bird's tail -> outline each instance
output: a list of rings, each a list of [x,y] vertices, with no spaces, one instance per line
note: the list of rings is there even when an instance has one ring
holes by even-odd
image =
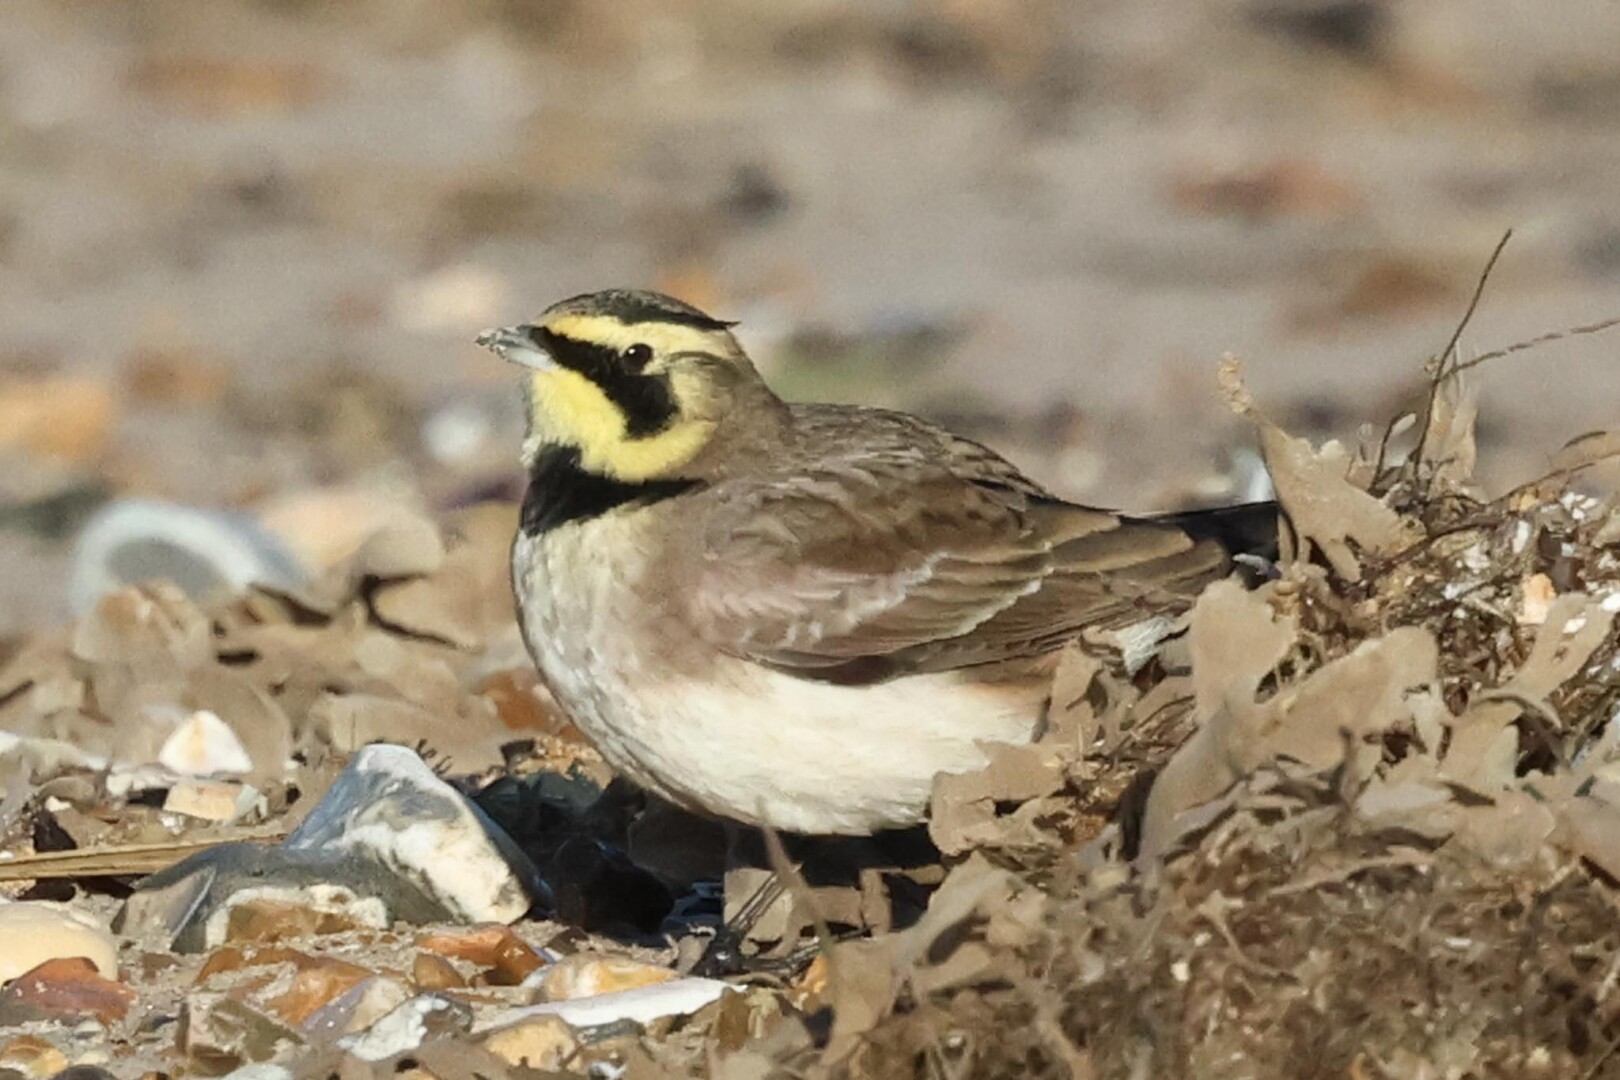
[[[1274,562],[1279,553],[1279,529],[1285,527],[1285,518],[1276,502],[1266,501],[1170,514],[1152,520],[1178,527],[1197,540],[1214,540],[1232,556],[1250,555]]]

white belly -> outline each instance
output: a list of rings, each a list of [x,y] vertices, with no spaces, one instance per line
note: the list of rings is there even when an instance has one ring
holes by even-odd
[[[560,703],[615,768],[654,792],[678,804],[745,822],[812,834],[862,834],[921,821],[936,773],[973,771],[987,762],[979,742],[1023,743],[1031,739],[1045,701],[1044,685],[982,687],[952,673],[909,676],[862,688],[807,680],[673,639],[664,659],[629,638],[623,629],[631,618],[643,621],[658,604],[634,581],[635,567],[603,561],[601,545],[588,543],[591,529],[562,529],[535,541],[520,537],[514,551],[516,584],[529,650]],[[564,589],[555,588],[560,564],[576,568]]]

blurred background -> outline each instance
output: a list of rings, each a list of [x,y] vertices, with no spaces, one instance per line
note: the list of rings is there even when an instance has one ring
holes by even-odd
[[[242,513],[278,553],[319,568],[400,507],[437,511],[518,492],[519,407],[512,375],[470,342],[480,328],[525,317],[564,295],[612,285],[657,287],[741,322],[741,339],[784,394],[913,408],[990,442],[1068,496],[1143,510],[1244,497],[1253,477],[1248,434],[1214,392],[1217,359],[1236,352],[1262,405],[1298,433],[1349,440],[1411,399],[1504,229],[1516,231],[1461,347],[1473,353],[1620,312],[1620,7],[1607,0],[1567,0],[1557,14],[1507,0],[321,0],[8,0],[0,45],[0,637],[67,619],[74,537],[107,499],[137,497]],[[1483,476],[1497,486],[1534,475],[1564,438],[1616,420],[1620,341],[1593,335],[1484,367]]]

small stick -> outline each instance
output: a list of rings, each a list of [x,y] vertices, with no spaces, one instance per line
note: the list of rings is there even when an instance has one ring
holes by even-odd
[[[1420,468],[1425,457],[1435,406],[1445,379],[1456,373],[1455,367],[1448,371],[1448,362],[1454,354],[1463,333],[1477,310],[1487,283],[1504,249],[1514,232],[1508,228],[1497,243],[1477,280],[1473,294],[1464,313],[1438,357],[1434,373],[1431,379],[1418,440],[1412,459],[1414,469]]]
[[[1620,316],[1589,324],[1548,332],[1531,339],[1485,353],[1466,362],[1459,362],[1452,367],[1453,374],[1474,368],[1488,361],[1498,359],[1522,351],[1566,338],[1597,333],[1620,326]]]

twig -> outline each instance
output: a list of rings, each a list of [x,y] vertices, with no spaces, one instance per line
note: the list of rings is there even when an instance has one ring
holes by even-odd
[[[1374,486],[1383,478],[1389,447],[1403,421],[1413,414],[1402,412],[1395,415],[1387,423],[1380,441],[1372,473]]]
[[[1596,992],[1595,997],[1598,1003],[1602,1004],[1620,981],[1620,954],[1616,954],[1611,961],[1608,969]]]
[[[0,862],[0,881],[49,880],[150,874],[179,862],[187,856],[226,843],[225,839],[211,838],[202,840],[181,840],[142,844],[119,845],[21,855]],[[268,844],[278,842],[285,837],[285,830],[244,832],[235,839]]]
[[[1541,476],[1520,485],[1488,504],[1487,511],[1510,506],[1514,500],[1527,493],[1535,493],[1548,484],[1557,484],[1567,486],[1571,480],[1586,470],[1604,462],[1620,457],[1620,450],[1594,456],[1588,460],[1549,471]]]
[[[1423,852],[1404,847],[1393,849],[1383,856],[1352,861],[1326,872],[1293,880],[1270,890],[1273,897],[1313,891],[1328,885],[1341,884],[1366,871],[1393,867],[1402,868],[1425,868],[1432,864],[1432,856]]]
[[[1533,338],[1502,348],[1482,354],[1467,361],[1455,364],[1452,369],[1453,374],[1471,369],[1489,361],[1502,358],[1512,354],[1571,337],[1594,334],[1620,326],[1620,316],[1597,322],[1545,333]]]
[[[1013,981],[1014,989],[1023,996],[1034,1014],[1032,1026],[1051,1052],[1057,1063],[1061,1065],[1068,1080],[1091,1080],[1097,1073],[1090,1054],[1078,1047],[1063,1029],[1061,1019],[1053,1008],[1050,987],[1035,979],[1021,978]]]
[[[1246,953],[1226,919],[1225,910],[1237,904],[1218,890],[1209,895],[1192,912],[1213,926],[1241,967],[1269,978],[1298,983],[1298,976],[1291,972],[1253,958]]]
[[[1440,355],[1443,372],[1445,360],[1452,355],[1460,342],[1460,338],[1476,311],[1480,302],[1486,285],[1502,252],[1514,233],[1511,228],[1504,232],[1488,259],[1476,283],[1475,289],[1465,312]]]
[[[1616,1050],[1620,1048],[1620,1036],[1609,1042],[1603,1051],[1583,1075],[1583,1080],[1593,1080]]]
[[[1497,243],[1477,280],[1474,291],[1464,313],[1437,359],[1430,383],[1416,448],[1411,459],[1414,469],[1420,468],[1424,459],[1436,404],[1444,381],[1455,373],[1455,368],[1448,369],[1448,364],[1456,349],[1462,335],[1477,310],[1487,283],[1499,258],[1514,233],[1508,228]]]

